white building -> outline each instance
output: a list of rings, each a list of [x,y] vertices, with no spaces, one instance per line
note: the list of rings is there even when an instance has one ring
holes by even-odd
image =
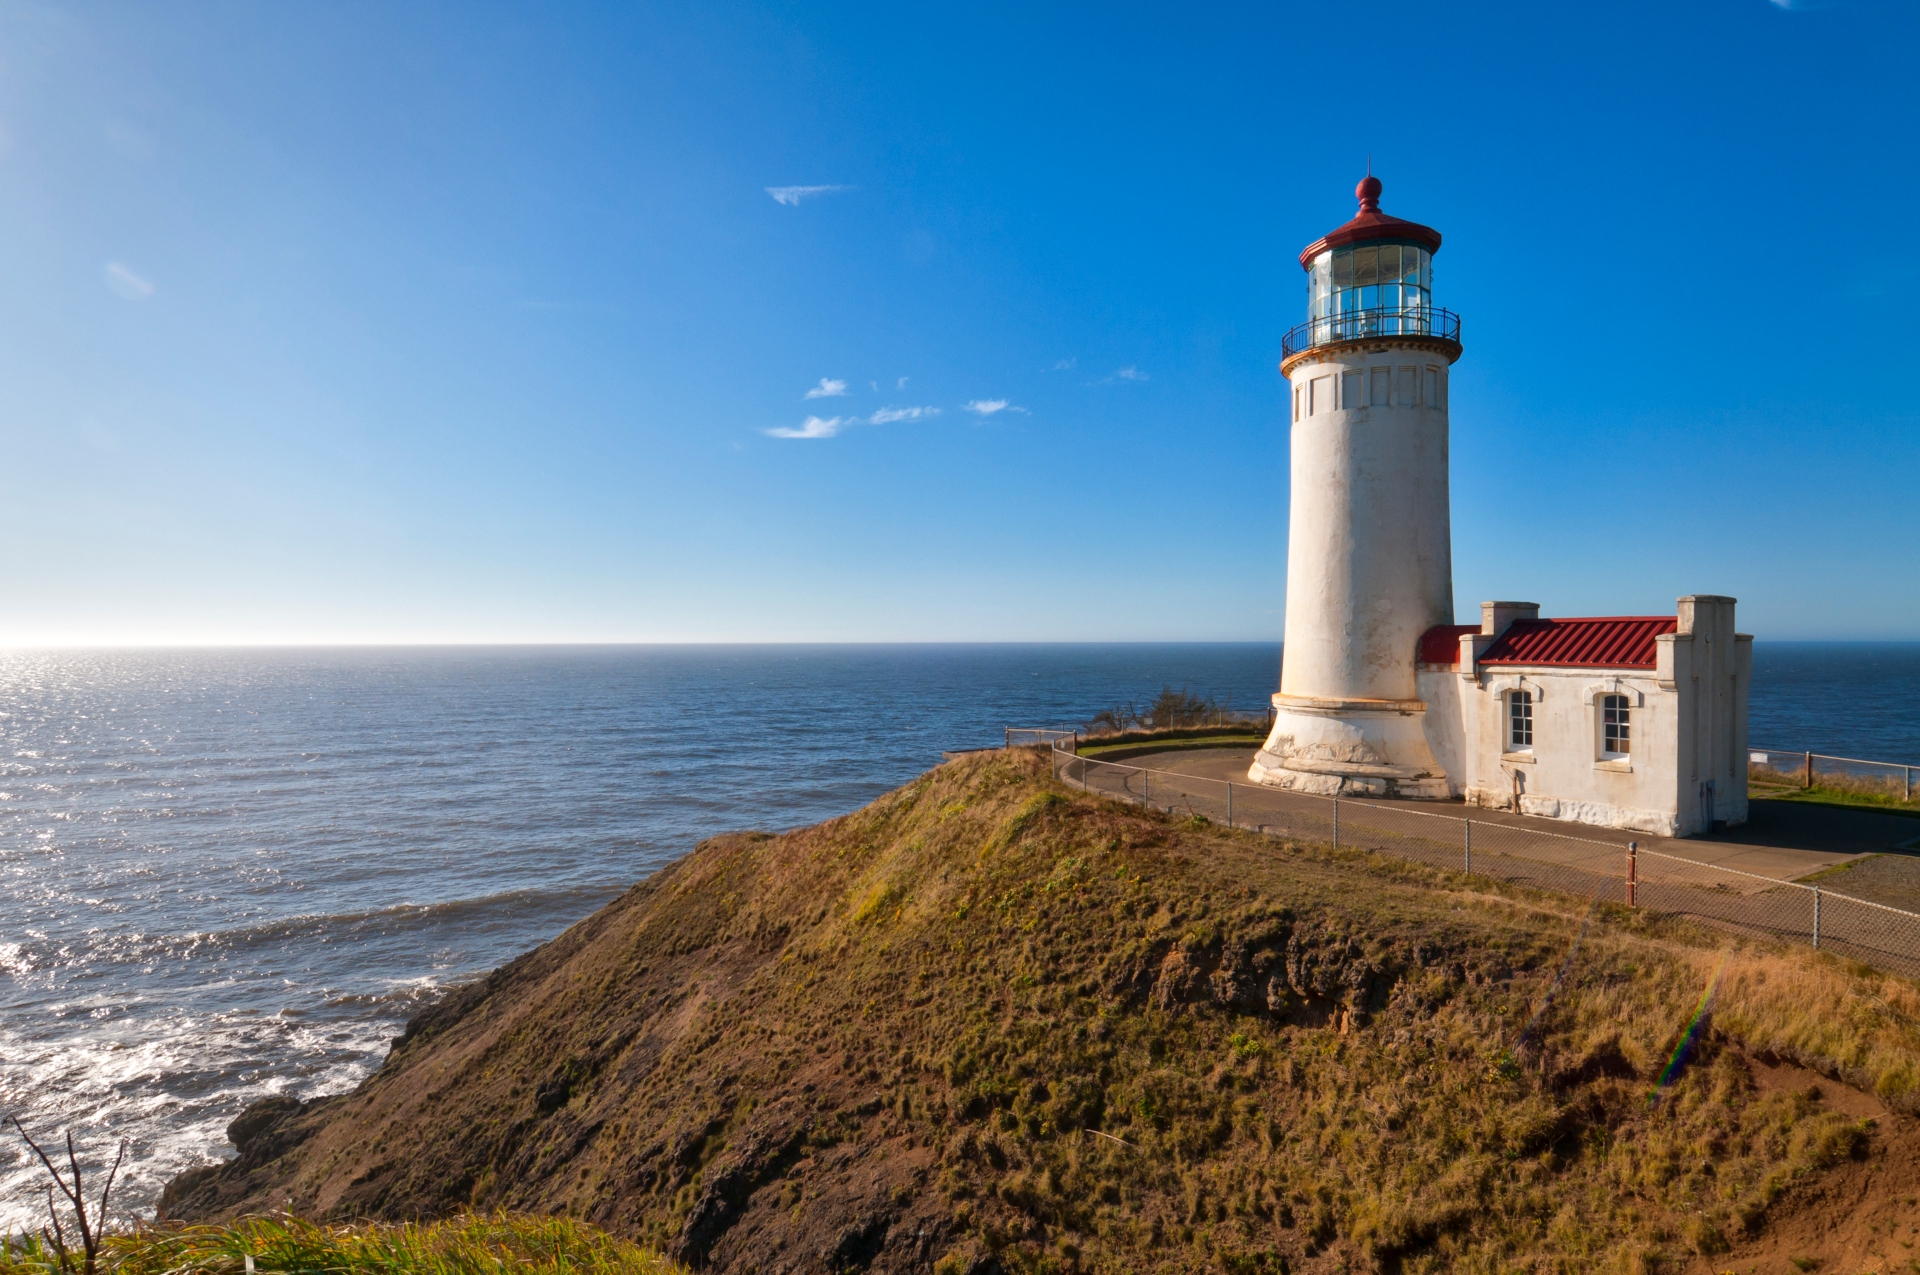
[[[1292,387],[1292,464],[1284,659],[1273,730],[1249,772],[1256,783],[1311,792],[1467,801],[1553,817],[1678,837],[1746,820],[1746,722],[1752,639],[1734,632],[1734,600],[1704,595],[1681,599],[1676,616],[1543,620],[1533,603],[1485,603],[1480,625],[1453,625],[1448,486],[1448,371],[1461,354],[1458,316],[1432,305],[1432,257],[1441,244],[1439,232],[1379,212],[1380,181],[1370,176],[1359,186],[1360,214],[1300,254],[1309,276],[1309,315],[1284,341],[1282,369]]]

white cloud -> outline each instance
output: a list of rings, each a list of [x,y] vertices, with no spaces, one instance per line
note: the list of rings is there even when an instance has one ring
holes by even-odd
[[[155,285],[150,281],[138,275],[128,267],[118,262],[109,262],[104,266],[103,275],[108,287],[127,300],[145,300],[155,293]]]
[[[1077,363],[1077,358],[1068,358],[1055,362],[1049,370],[1052,371],[1063,371],[1073,369]]]
[[[883,408],[873,413],[867,422],[876,425],[887,424],[905,420],[918,420],[941,414],[938,407],[913,406],[902,408]]]
[[[796,207],[805,199],[828,193],[833,193],[854,189],[845,185],[810,185],[798,186],[765,187],[766,192],[779,204]]]
[[[906,376],[902,376],[897,379],[896,390],[903,390],[907,385],[910,378]]]
[[[1029,410],[1024,407],[1012,404],[1006,399],[988,399],[986,400],[972,400],[965,404],[964,409],[984,417],[989,417],[995,414],[1005,411],[1027,414]]]
[[[904,421],[918,421],[940,415],[942,409],[932,406],[884,407],[867,416],[836,416],[828,419],[809,415],[799,428],[779,427],[767,429],[762,432],[772,437],[784,439],[821,439],[834,437],[845,428],[860,425],[884,425]]]
[[[823,418],[809,415],[800,428],[778,427],[765,430],[766,434],[772,437],[786,439],[821,439],[835,437],[843,425],[855,422],[843,417]]]
[[[1119,369],[1114,373],[1114,377],[1119,380],[1134,381],[1146,381],[1150,379],[1146,374],[1139,371],[1135,366],[1130,365]]]
[[[819,398],[843,396],[847,394],[847,381],[823,377],[818,385],[806,391],[804,398],[809,400]]]

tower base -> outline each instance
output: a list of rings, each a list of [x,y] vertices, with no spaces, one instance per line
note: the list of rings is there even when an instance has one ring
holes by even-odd
[[[1265,786],[1329,796],[1371,796],[1442,800],[1453,796],[1452,784],[1427,743],[1424,720],[1426,707],[1421,700],[1335,699],[1274,694],[1275,721],[1268,738],[1249,771],[1249,779]]]

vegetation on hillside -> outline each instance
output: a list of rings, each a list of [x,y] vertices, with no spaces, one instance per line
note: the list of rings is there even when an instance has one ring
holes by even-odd
[[[1248,722],[1247,716],[1229,709],[1211,696],[1200,696],[1185,688],[1176,689],[1168,685],[1143,710],[1132,701],[1095,714],[1087,724],[1089,733],[1095,736],[1188,729],[1199,727],[1245,726]]]
[[[1897,775],[1859,775],[1827,771],[1815,772],[1812,786],[1804,786],[1803,773],[1755,764],[1749,766],[1749,792],[1752,797],[1758,798],[1870,809],[1887,813],[1920,815],[1920,787],[1916,787],[1911,794],[1903,778]]]
[[[465,1216],[430,1224],[324,1226],[285,1218],[247,1218],[226,1226],[147,1227],[106,1236],[101,1247],[99,1267],[109,1275],[248,1275],[252,1272],[332,1273],[336,1275],[538,1275],[686,1275],[685,1268],[576,1220],[499,1215]],[[35,1236],[22,1244],[0,1245],[0,1275],[61,1275],[66,1269],[52,1245]]]
[[[1288,844],[1062,789],[1037,753],[978,754],[946,765],[854,814],[806,830],[716,838],[560,937],[417,1019],[386,1065],[354,1095],[253,1115],[235,1162],[182,1177],[164,1204],[175,1216],[215,1218],[276,1207],[314,1216],[410,1218],[502,1207],[579,1216],[709,1270],[1164,1271],[1639,1271],[1743,1243],[1799,1184],[1813,1182],[1887,1135],[1823,1098],[1816,1071],[1912,1111],[1920,1091],[1920,993],[1900,979],[1632,914],[1351,852]]]

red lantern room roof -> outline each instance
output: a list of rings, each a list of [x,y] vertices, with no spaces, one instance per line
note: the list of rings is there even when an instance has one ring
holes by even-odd
[[[1354,218],[1307,247],[1299,257],[1303,269],[1310,269],[1313,257],[1330,249],[1375,241],[1410,241],[1424,247],[1430,252],[1437,252],[1441,246],[1442,234],[1430,227],[1387,215],[1380,211],[1378,202],[1383,183],[1370,174],[1355,188],[1361,209]]]

